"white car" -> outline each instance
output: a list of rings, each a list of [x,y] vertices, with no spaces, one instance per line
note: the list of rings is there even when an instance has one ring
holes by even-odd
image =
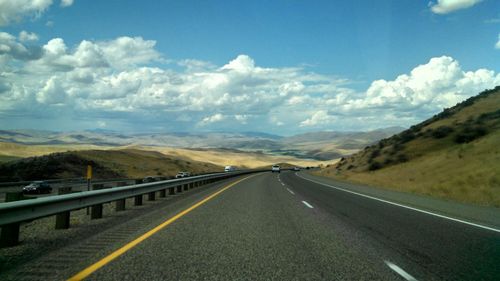
[[[227,172],[231,172],[236,171],[236,167],[234,166],[225,166],[225,167],[224,171]]]
[[[188,172],[180,172],[174,177],[176,178],[180,178],[189,177],[190,175],[190,173]]]
[[[278,165],[273,165],[271,170],[272,170],[273,173],[276,172],[280,173],[280,166]]]

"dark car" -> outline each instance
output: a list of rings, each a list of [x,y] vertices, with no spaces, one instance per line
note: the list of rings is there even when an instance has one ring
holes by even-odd
[[[154,177],[150,176],[147,177],[146,176],[143,180],[143,183],[155,182],[156,181]]]
[[[24,187],[23,188],[23,193],[30,194],[52,193],[52,189],[48,183],[44,181],[35,181]]]

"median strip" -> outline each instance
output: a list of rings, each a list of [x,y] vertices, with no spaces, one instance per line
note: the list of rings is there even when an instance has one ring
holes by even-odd
[[[232,183],[228,185],[181,212],[169,219],[132,241],[121,247],[102,259],[86,268],[68,279],[72,281],[75,280],[81,280],[87,277],[91,274],[107,264],[118,257],[122,255],[140,243],[159,231],[182,217],[205,203],[210,200],[217,196],[221,193],[235,185],[255,175],[253,175],[239,180]]]

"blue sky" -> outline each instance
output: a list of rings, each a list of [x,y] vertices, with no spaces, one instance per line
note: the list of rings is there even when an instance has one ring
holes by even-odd
[[[0,72],[0,126],[5,129],[32,128],[67,130],[102,128],[132,131],[258,131],[281,134],[323,130],[366,130],[390,126],[409,126],[485,89],[500,84],[500,2],[491,0],[393,1],[71,1],[0,1]]]

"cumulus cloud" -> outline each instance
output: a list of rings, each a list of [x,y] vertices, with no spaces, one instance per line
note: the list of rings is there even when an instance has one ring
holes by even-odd
[[[160,59],[161,56],[154,48],[157,42],[153,40],[145,40],[141,37],[128,37],[124,36],[116,39],[97,43],[99,47],[105,55],[109,62],[114,66],[118,68],[122,68],[131,67],[148,63],[152,61]]]
[[[35,0],[37,1],[29,0],[0,0],[0,26],[6,26],[16,22],[20,22],[24,17],[38,18],[53,4],[53,0]],[[72,5],[74,1],[72,0],[61,0],[60,5],[62,7],[68,7]],[[47,24],[50,22],[50,26],[53,24],[50,20]]]
[[[422,120],[483,90],[500,84],[500,74],[488,69],[463,70],[457,60],[447,56],[434,58],[393,79],[373,81],[366,90],[355,90],[350,88],[349,80],[313,73],[298,67],[260,67],[249,55],[239,55],[226,63],[218,66],[208,62],[189,60],[177,62],[183,67],[179,70],[153,66],[151,62],[161,60],[162,56],[155,49],[155,42],[138,37],[124,37],[103,41],[84,40],[74,46],[68,46],[62,38],[55,38],[39,46],[30,47],[18,37],[2,32],[0,36],[0,115],[21,112],[28,118],[65,108],[71,108],[67,120],[81,116],[115,125],[117,119],[130,124],[130,128],[144,128],[144,123],[176,130],[189,128],[233,130],[256,130],[284,132],[294,132],[298,130],[353,129],[370,129],[379,127],[400,125],[407,126]]]
[[[217,122],[219,122],[225,119],[225,118],[226,117],[219,113],[215,114],[211,116],[208,116],[202,119],[202,121],[200,123],[202,126]]]
[[[431,103],[436,108],[449,107],[464,99],[464,96],[468,96],[473,95],[487,88],[492,88],[500,83],[500,75],[485,69],[480,69],[474,72],[464,72],[457,61],[450,57],[446,56],[433,58],[426,64],[418,66],[411,71],[409,75],[405,74],[399,76],[393,81],[378,80],[373,82],[366,92],[366,97],[363,101],[362,106],[367,107],[387,106],[391,105],[408,109],[415,108]]]
[[[446,14],[459,10],[469,8],[477,4],[483,0],[437,0],[437,2],[429,2],[429,8],[430,6],[432,12],[438,14]]]
[[[45,86],[38,92],[36,97],[37,101],[43,104],[64,104],[66,97],[66,93],[64,89],[61,85],[61,81],[57,77],[53,76],[53,77],[46,81]]]
[[[28,41],[37,41],[38,39],[38,38],[37,34],[28,32],[23,30],[23,31],[20,32],[19,36],[19,40],[23,42]]]
[[[22,61],[29,60],[38,59],[41,55],[41,48],[33,46],[29,47],[24,45],[18,41],[17,41],[16,37],[8,33],[4,32],[0,32],[0,56],[11,57],[18,60],[24,60]]]
[[[316,112],[315,112],[311,117],[305,120],[300,123],[300,127],[314,126],[323,125],[332,125],[330,124],[336,120],[337,119],[333,116],[328,114],[329,113],[325,110],[320,110]]]
[[[68,7],[72,5],[74,1],[72,0],[61,0],[60,6],[63,7]]]
[[[52,4],[52,0],[39,0],[35,1],[29,0],[14,0],[16,1],[8,0],[0,0],[0,26],[5,26],[13,22],[18,22],[24,17],[38,17]]]

